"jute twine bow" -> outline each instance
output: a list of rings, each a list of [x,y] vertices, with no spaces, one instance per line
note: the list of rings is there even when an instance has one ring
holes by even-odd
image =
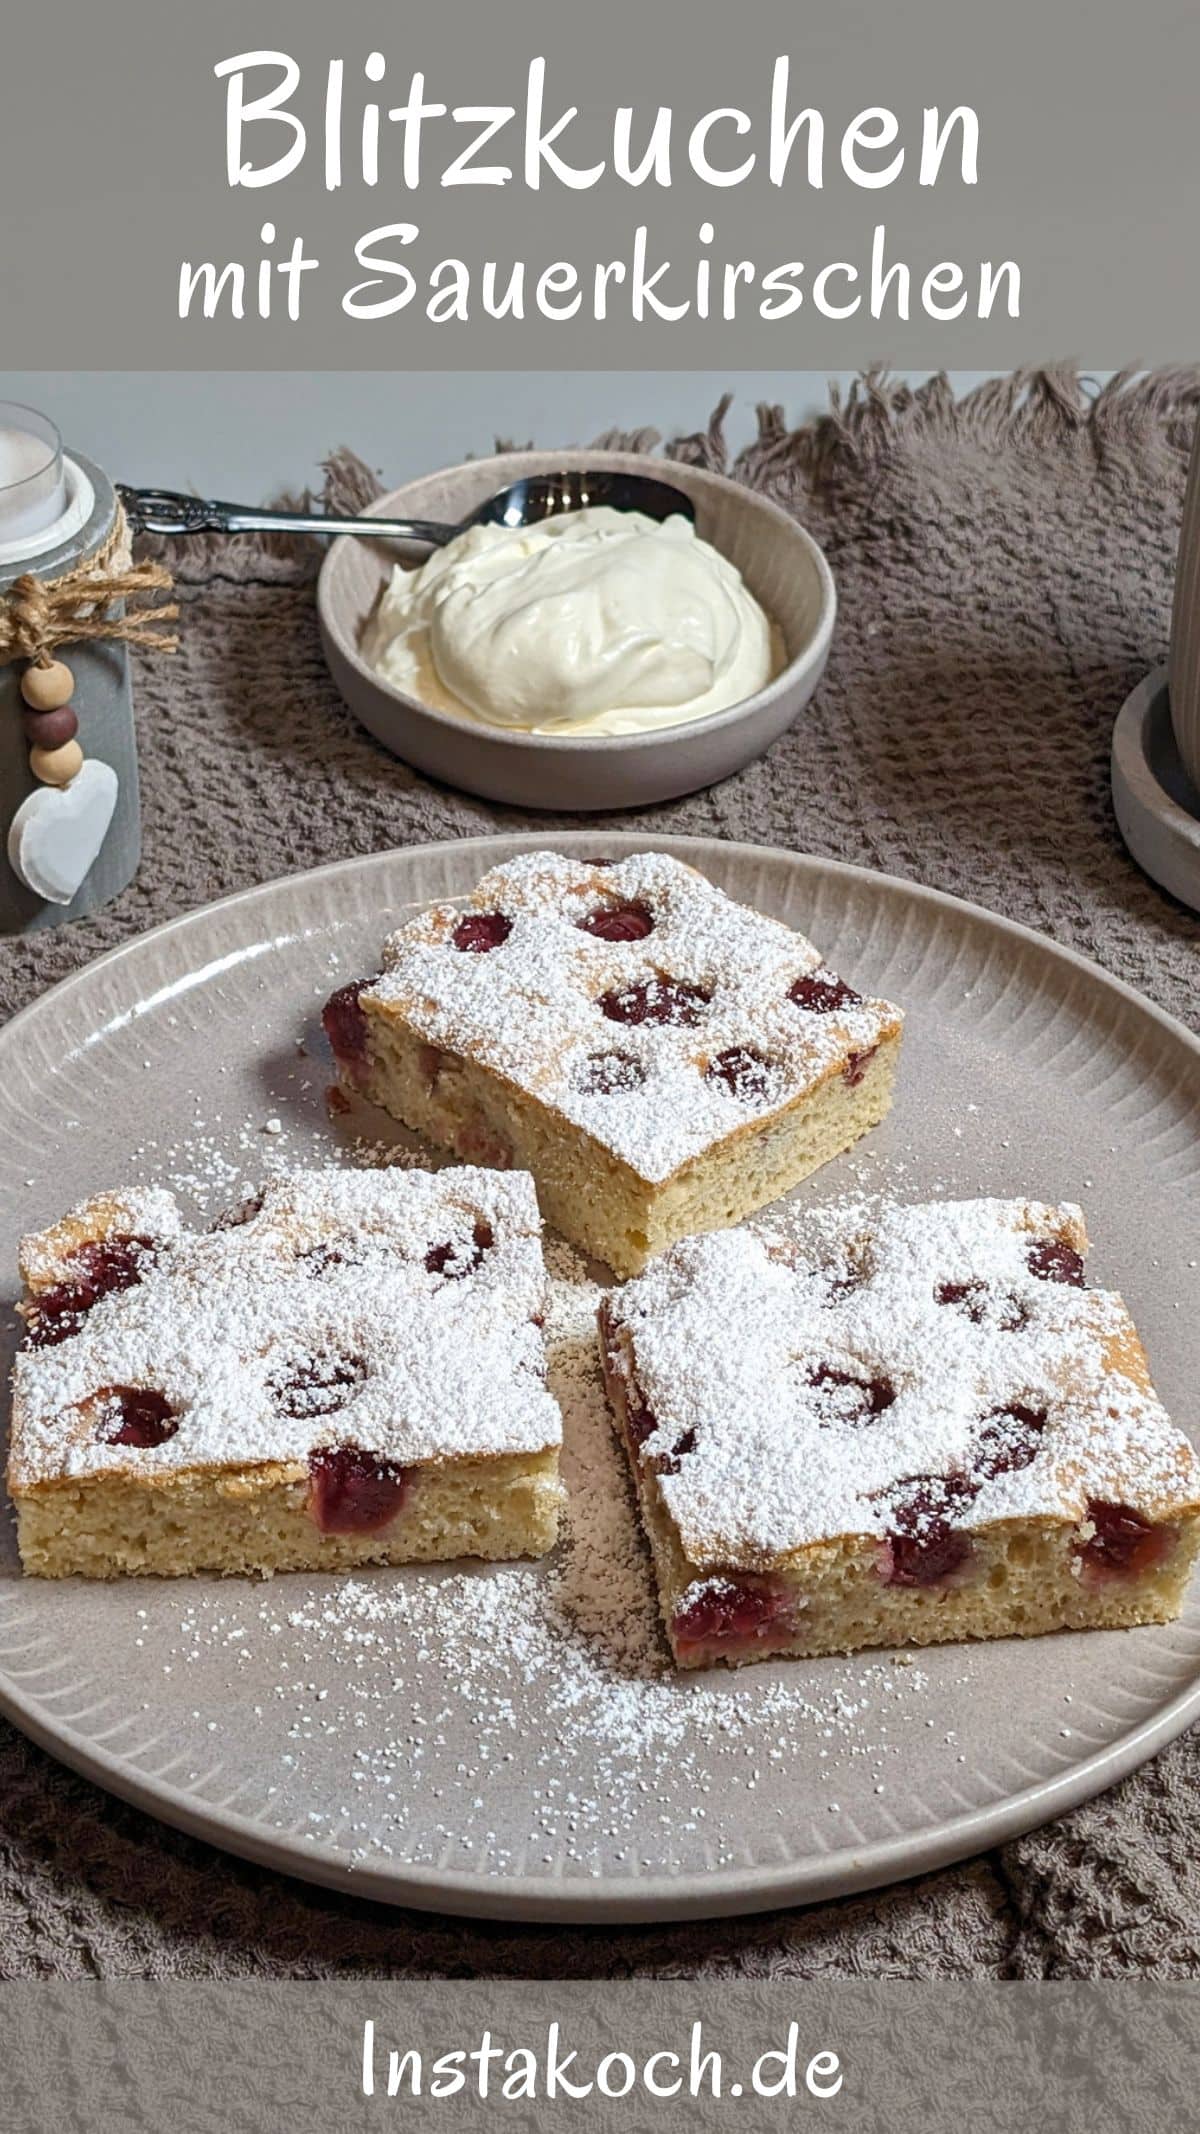
[[[146,601],[145,596],[172,591],[172,575],[160,563],[133,563],[129,530],[123,509],[118,502],[113,526],[99,548],[61,576],[46,582],[34,572],[22,574],[0,597],[0,664],[19,659],[45,666],[57,646],[72,642],[108,640],[164,652],[175,651],[179,637],[164,626],[179,619],[178,604]],[[119,603],[125,604],[122,615],[110,612]]]

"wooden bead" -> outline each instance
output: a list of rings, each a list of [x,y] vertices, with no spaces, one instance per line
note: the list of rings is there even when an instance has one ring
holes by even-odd
[[[64,662],[55,660],[44,666],[33,665],[27,668],[21,677],[20,688],[25,703],[36,712],[56,710],[66,705],[73,695],[75,684],[71,669]]]
[[[35,777],[44,784],[64,788],[76,777],[84,762],[83,752],[77,741],[73,739],[58,748],[46,749],[35,746],[30,752],[30,766]]]
[[[46,751],[54,750],[75,739],[78,732],[78,719],[70,704],[53,710],[42,712],[27,711],[23,718],[24,735],[28,744]]]

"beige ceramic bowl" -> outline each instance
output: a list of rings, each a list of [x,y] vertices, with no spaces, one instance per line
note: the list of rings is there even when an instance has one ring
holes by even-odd
[[[423,477],[377,500],[374,513],[459,522],[492,494],[521,477],[571,466],[659,474],[692,497],[698,532],[734,563],[784,637],[787,664],[766,688],[736,706],[677,726],[635,736],[549,737],[487,729],[432,710],[374,674],[359,650],[363,629],[401,551],[351,535],[334,541],[321,568],[317,598],[323,646],[334,681],[350,708],[387,748],[430,777],[501,802],[551,810],[611,810],[661,801],[718,782],[761,754],[789,726],[810,698],[826,665],[836,610],[833,576],[817,543],[779,508],[735,483],[705,471],[628,454],[594,451],[508,453]]]

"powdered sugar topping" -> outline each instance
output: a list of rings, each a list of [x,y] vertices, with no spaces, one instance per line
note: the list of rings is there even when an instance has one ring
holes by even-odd
[[[164,1223],[135,1285],[101,1297],[69,1339],[23,1352],[16,1362],[12,1480],[18,1487],[59,1477],[305,1459],[317,1447],[345,1442],[403,1464],[537,1451],[560,1443],[562,1421],[544,1382],[544,1270],[534,1189],[528,1176],[461,1168],[435,1175],[417,1170],[309,1171],[272,1179],[245,1220],[201,1235]],[[149,1447],[111,1441],[111,1388],[153,1388],[169,1405],[178,1424],[166,1441]],[[111,1210],[112,1196],[92,1205]]]
[[[467,926],[459,906],[434,906],[387,942],[384,971],[362,997],[396,1010],[432,1045],[473,1056],[582,1128],[645,1179],[659,1182],[703,1150],[792,1101],[899,1027],[901,1013],[887,1002],[843,997],[813,944],[790,928],[736,903],[693,869],[662,853],[635,854],[610,867],[540,851],[522,856],[484,876],[469,903]],[[790,997],[796,981],[819,971],[831,981],[815,1008]],[[491,945],[480,923],[486,914],[511,922]]]
[[[102,1229],[105,1234],[149,1238],[161,1241],[176,1237],[183,1227],[178,1205],[171,1191],[155,1186],[135,1186],[97,1196],[88,1206],[87,1231],[90,1236]],[[31,1287],[51,1285],[69,1276],[71,1255],[80,1242],[80,1223],[70,1214],[47,1230],[22,1239],[19,1256],[22,1279]]]
[[[655,1420],[641,1454],[658,1463],[661,1493],[687,1556],[699,1568],[766,1568],[804,1545],[850,1533],[883,1534],[895,1516],[898,1491],[918,1478],[946,1478],[956,1527],[1029,1517],[1080,1519],[1093,1496],[1163,1518],[1200,1496],[1200,1465],[1148,1386],[1140,1344],[1118,1296],[1074,1286],[1083,1221],[1075,1208],[985,1200],[910,1207],[837,1205],[812,1211],[789,1232],[732,1231],[680,1242],[623,1291],[614,1306],[640,1402]],[[1045,1243],[1058,1244],[1053,1279],[1036,1272]]]

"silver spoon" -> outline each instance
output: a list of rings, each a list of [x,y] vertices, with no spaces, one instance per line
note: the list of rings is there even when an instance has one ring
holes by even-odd
[[[356,534],[441,547],[473,525],[492,524],[517,528],[590,506],[606,505],[620,510],[637,511],[660,521],[679,514],[694,522],[695,504],[682,490],[654,477],[608,470],[573,469],[521,478],[488,499],[459,524],[369,516],[276,511],[193,497],[182,492],[115,485],[133,531],[172,536],[204,533],[289,532],[328,536]]]

